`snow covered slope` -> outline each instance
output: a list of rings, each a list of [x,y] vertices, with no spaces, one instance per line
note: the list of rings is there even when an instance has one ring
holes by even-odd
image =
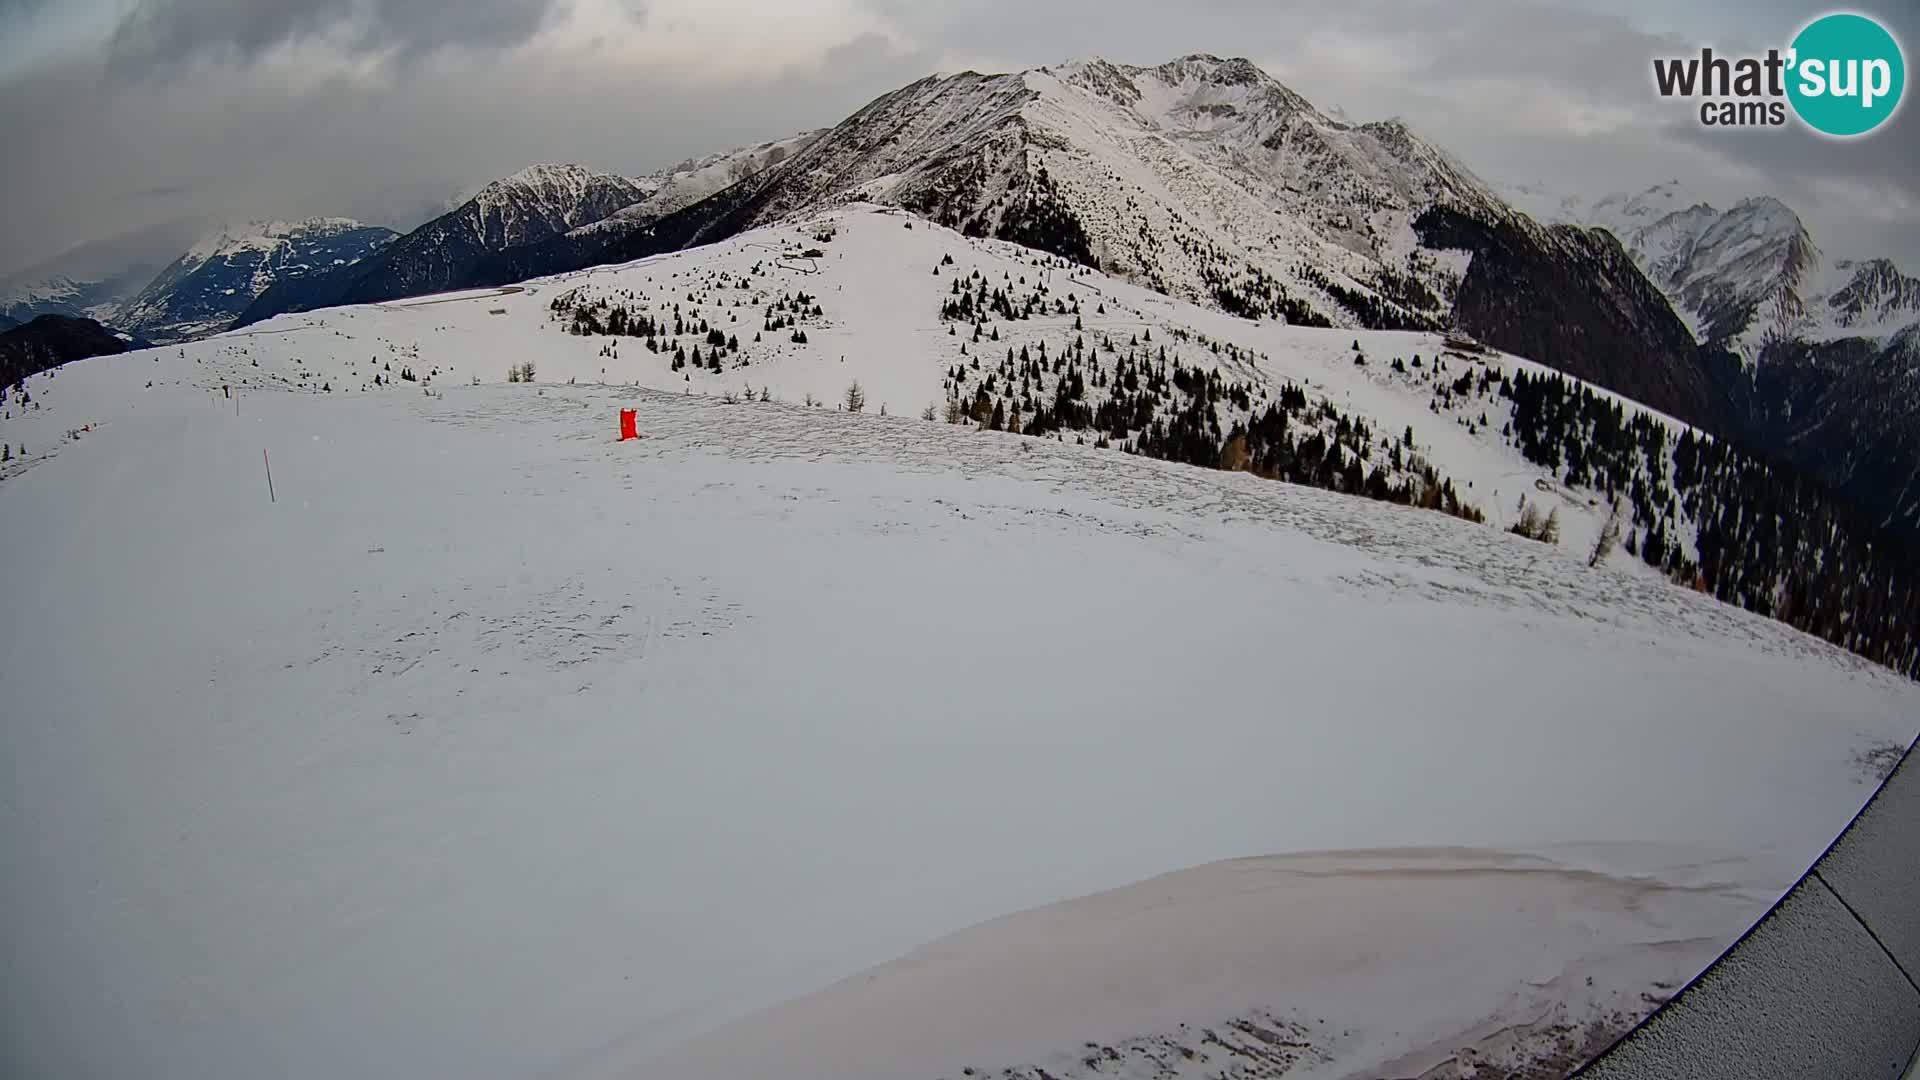
[[[1205,866],[973,927],[819,992],[748,1018],[626,1072],[647,1079],[758,1076],[846,1080],[923,1075],[979,1075],[1014,1080],[1087,1080],[1120,1077],[1160,1080],[1529,1077],[1562,1077],[1615,1036],[1655,998],[1668,996],[1672,970],[1705,965],[1754,900],[1741,884],[1753,867],[1659,846],[1621,845],[1600,850],[1559,847],[1528,857],[1471,849],[1408,849],[1237,860]]]
[[[687,253],[494,291],[310,313],[175,347],[75,363],[29,381],[33,407],[0,418],[0,439],[28,454],[0,468],[0,552],[27,566],[0,618],[0,675],[11,721],[0,732],[0,906],[9,912],[0,1073],[86,1076],[323,1075],[765,1075],[711,1064],[785,1062],[788,1077],[942,1075],[991,1067],[1088,1076],[1083,1056],[1271,1049],[1261,1031],[1298,1044],[1305,1077],[1415,1074],[1473,1045],[1490,1056],[1535,1051],[1621,1022],[1687,977],[1817,854],[1871,790],[1860,756],[1916,734],[1920,688],[1788,628],[1670,585],[1630,558],[1585,565],[1599,511],[1499,438],[1501,401],[1451,387],[1460,375],[1541,370],[1509,356],[1467,354],[1426,333],[1326,331],[1234,319],[998,241],[971,239],[881,207],[853,206]],[[1224,421],[1300,392],[1299,424],[1346,448],[1358,423],[1388,444],[1372,460],[1409,484],[1419,455],[1499,523],[1522,493],[1560,508],[1569,536],[1559,548],[1419,509],[1082,445],[918,419],[1008,388],[1006,351],[1048,399],[1080,371],[1089,408],[1114,401],[1119,358],[1167,348],[1167,415],[1207,394]],[[959,282],[985,282],[1032,317],[993,317],[986,336],[940,316]],[[1223,860],[1361,849],[1371,853],[1230,864],[950,937],[986,921]],[[569,332],[616,309],[682,329],[674,339]],[[1058,997],[1015,961],[1038,941],[1055,950]],[[612,441],[619,407],[638,407],[645,440]],[[857,379],[866,411],[834,408]],[[529,362],[534,384],[496,385]]]
[[[1761,508],[1770,482],[1748,468],[1737,486],[1707,483],[1677,421],[1627,403],[1577,422],[1518,384],[1550,373],[1537,364],[1428,332],[1326,330],[1230,317],[1008,242],[965,237],[889,207],[853,204],[685,252],[510,287],[283,318],[188,350],[188,358],[221,364],[236,386],[291,386],[338,394],[497,379],[532,361],[540,381],[614,382],[702,394],[838,404],[857,379],[870,409],[975,421],[1211,466],[1226,460],[1258,474],[1463,514],[1502,529],[1556,511],[1561,545],[1589,551],[1618,498],[1623,507],[1621,562],[1632,570],[1635,556],[1691,584],[1701,568],[1724,599],[1767,612],[1804,579],[1772,554],[1799,551],[1833,509],[1804,500]],[[1853,603],[1865,581],[1903,588],[1904,576],[1842,521],[1818,541],[1829,549],[1844,538],[1853,554],[1828,557],[1813,582],[1822,611]],[[1722,581],[1720,552],[1748,547],[1736,523],[1785,514],[1806,523],[1766,542],[1765,559]],[[1833,626],[1819,632],[1906,670],[1909,649],[1885,618],[1844,635]],[[1579,400],[1621,403],[1614,394],[1560,382]],[[1705,549],[1696,535],[1711,525],[1723,533]],[[339,341],[372,338],[372,347],[342,350]]]
[[[224,226],[207,234],[115,313],[115,322],[153,341],[170,342],[223,330],[260,295],[276,285],[325,274],[362,260],[392,241],[398,235],[390,230],[340,218],[319,218],[296,222],[257,222],[242,226]]]

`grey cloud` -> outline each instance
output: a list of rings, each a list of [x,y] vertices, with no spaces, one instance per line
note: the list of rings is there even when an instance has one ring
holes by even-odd
[[[1843,141],[1826,139],[1792,125],[1788,129],[1718,130],[1676,122],[1667,132],[1673,143],[1694,147],[1765,177],[1773,187],[1769,191],[1800,211],[1813,231],[1817,245],[1840,256],[1894,255],[1909,273],[1920,272],[1920,114],[1909,104],[1885,127],[1865,138]]]
[[[1786,129],[1714,129],[1688,123],[1674,123],[1666,133],[1676,141],[1698,146],[1800,186],[1810,193],[1812,186],[1822,181],[1845,183],[1907,197],[1909,201],[1920,204],[1920,114],[1905,106],[1893,120],[1867,137],[1847,141],[1823,138],[1790,123]]]
[[[430,75],[397,68],[393,80],[369,85],[331,85],[316,94],[290,91],[269,72],[215,64],[154,86],[121,84],[107,61],[38,71],[0,82],[0,130],[19,132],[0,190],[0,276],[84,242],[139,228],[164,213],[237,219],[337,214],[395,226],[418,225],[447,197],[539,161],[571,161],[618,172],[640,174],[691,157],[835,123],[877,94],[927,73],[931,57],[893,48],[877,37],[852,37],[815,70],[770,82],[685,86],[657,73],[623,64],[581,63],[557,79],[550,63],[507,49],[485,62],[435,65]],[[126,197],[130,191],[181,188],[178,198],[151,202]]]
[[[1753,26],[1739,0],[1690,7],[1668,32],[1650,32],[1615,11],[1656,18],[1667,0],[1323,0],[1309,6],[1238,0],[1172,5],[1135,0],[971,0],[967,3],[866,0],[900,36],[858,36],[867,22],[852,19],[824,61],[738,83],[708,81],[696,88],[650,66],[584,53],[576,60],[511,47],[536,32],[567,0],[264,0],[143,0],[92,60],[0,82],[0,127],[18,133],[0,211],[9,256],[24,261],[167,214],[290,216],[329,212],[396,222],[421,212],[436,191],[472,188],[536,160],[568,160],[618,171],[643,172],[693,156],[835,123],[872,98],[944,66],[1012,70],[1096,53],[1127,63],[1154,63],[1191,51],[1249,57],[1323,107],[1340,106],[1359,121],[1397,114],[1491,181],[1529,183],[1589,197],[1681,176],[1716,203],[1751,194],[1779,194],[1804,215],[1823,247],[1837,254],[1892,254],[1920,270],[1920,227],[1867,216],[1876,189],[1884,206],[1920,205],[1911,156],[1920,115],[1910,106],[1897,130],[1856,145],[1714,138],[1652,94],[1647,68],[1653,55],[1697,46],[1717,26]],[[361,51],[397,49],[404,59],[464,46],[492,50],[471,62],[393,65],[384,80],[318,79],[294,88],[246,60],[319,36]],[[775,1],[742,47],[777,50],[786,37]],[[1553,125],[1556,108],[1587,110],[1598,117],[1590,135]],[[1391,79],[1368,66],[1374,52],[1396,65]],[[138,76],[156,69],[177,75],[154,84]],[[1777,17],[1758,20],[1769,38]]]
[[[123,193],[119,198],[127,200],[137,200],[176,197],[187,193],[188,189],[181,185],[157,185],[137,189]]]
[[[0,27],[15,20],[34,13],[49,6],[53,0],[0,0]]]
[[[270,49],[308,38],[343,32],[349,35],[346,46],[356,49],[398,48],[402,54],[415,55],[453,46],[501,48],[519,44],[531,37],[553,13],[558,0],[465,0],[454,6],[439,0],[144,0],[115,26],[108,49],[116,68],[163,72],[182,62],[202,57],[248,62]]]

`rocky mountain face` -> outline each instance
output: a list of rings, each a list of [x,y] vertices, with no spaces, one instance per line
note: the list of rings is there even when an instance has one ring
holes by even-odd
[[[1841,261],[1834,264],[1834,271],[1845,276],[1845,282],[1826,296],[1826,304],[1834,325],[1847,330],[1864,330],[1920,321],[1920,279],[1903,274],[1889,259],[1877,258],[1859,262]]]
[[[148,346],[147,342],[109,330],[94,320],[47,313],[0,333],[0,387],[11,387],[31,376],[68,362],[103,355],[111,355]]]
[[[385,246],[366,258],[332,268],[326,273],[268,289],[235,316],[234,325],[246,325],[282,313],[346,303],[374,302],[462,287],[471,276],[472,265],[492,252],[543,240],[600,219],[647,197],[653,190],[638,181],[573,165],[536,165],[488,185],[458,207]]]
[[[460,208],[412,232],[381,254],[342,294],[344,303],[373,302],[461,287],[473,262],[491,252],[539,241],[604,218],[647,197],[649,190],[634,180],[573,165],[537,165],[490,184]]]
[[[1822,267],[1822,255],[1796,213],[1772,197],[1747,198],[1724,211],[1691,197],[1676,180],[1630,197],[1615,196],[1600,200],[1586,215],[1587,223],[1613,232],[1649,277],[1672,299],[1703,343],[1733,351],[1750,360],[1770,341],[1792,337],[1819,313],[1819,296],[1808,296]]]
[[[391,242],[394,232],[345,219],[320,218],[297,222],[266,222],[215,230],[160,273],[140,293],[116,312],[115,322],[151,340],[165,343],[222,331],[261,294],[278,285],[323,275],[357,262]]]
[[[1571,213],[1579,222],[1613,231],[1649,278],[1666,293],[1703,342],[1738,353],[1751,366],[1775,343],[1835,340],[1860,334],[1883,339],[1920,319],[1920,282],[1886,259],[1832,260],[1819,248],[1796,212],[1775,197],[1744,198],[1725,211],[1691,195],[1679,181],[1670,181],[1633,195],[1614,195]]]

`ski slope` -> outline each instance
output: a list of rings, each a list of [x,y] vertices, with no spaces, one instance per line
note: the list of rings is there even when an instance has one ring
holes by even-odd
[[[1456,480],[1509,493],[1537,478],[1507,449],[1427,410],[1427,391],[1349,360],[1353,338],[1215,318],[1109,281],[1033,266],[1016,251],[860,207],[710,249],[491,294],[300,315],[192,345],[85,361],[29,381],[34,407],[9,404],[0,439],[29,449],[0,479],[0,549],[17,569],[0,622],[0,911],[0,1071],[8,1075],[888,1076],[1045,1068],[1054,1076],[1129,1075],[1081,1055],[1208,1052],[1179,1027],[1247,1020],[1304,1047],[1247,1075],[1326,1077],[1420,1070],[1530,1031],[1540,1047],[1645,1010],[1736,936],[1839,831],[1872,791],[1863,755],[1916,735],[1916,687],[1815,640],[1642,574],[1437,514],[1076,445],[920,420],[963,341],[938,322],[939,258],[1103,296],[1102,333],[1197,331],[1256,350],[1254,375],[1307,380],[1396,430],[1404,420]],[[823,310],[803,347],[774,334],[721,375],[676,373],[633,341],[563,334],[549,307],[568,288],[654,289],[655,305],[755,264],[788,263],[749,288],[817,293]],[[1004,346],[1069,332],[1068,318],[999,323]],[[1360,335],[1375,356],[1439,350],[1428,337]],[[779,258],[829,223],[838,231],[817,260]],[[638,407],[645,440],[613,442],[618,408]],[[473,386],[528,358],[536,384]],[[832,407],[853,377],[870,390],[863,416]],[[443,374],[388,388],[385,367]],[[774,402],[722,399],[747,384],[773,389]]]

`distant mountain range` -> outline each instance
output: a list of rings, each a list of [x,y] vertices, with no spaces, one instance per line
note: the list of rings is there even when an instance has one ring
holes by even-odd
[[[395,232],[346,219],[322,218],[292,223],[277,222],[257,223],[211,234],[161,272],[143,291],[112,313],[112,322],[159,343],[202,336],[228,328],[260,295],[271,288],[305,280],[356,263],[393,242]]]
[[[41,315],[57,315],[73,318],[111,318],[115,310],[151,280],[156,267],[141,263],[109,277],[98,279],[79,279],[60,273],[17,277],[0,284],[0,315],[17,325],[28,322]]]
[[[265,290],[238,318],[237,325],[247,325],[279,314],[347,303],[375,302],[466,287],[495,255],[571,234],[591,235],[594,227],[616,220],[620,228],[651,222],[783,160],[807,135],[698,159],[642,178],[626,178],[576,165],[536,165],[492,183],[454,209],[363,260]]]

